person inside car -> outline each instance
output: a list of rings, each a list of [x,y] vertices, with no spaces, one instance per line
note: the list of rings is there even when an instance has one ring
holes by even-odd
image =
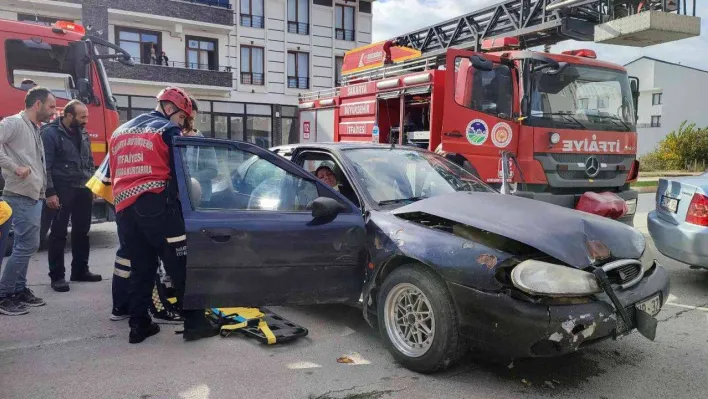
[[[329,166],[325,165],[320,165],[316,170],[314,174],[319,180],[328,185],[340,193],[355,204],[355,205],[359,206],[359,203],[355,193],[349,184],[342,184],[338,183],[338,179],[333,171]]]
[[[324,183],[328,185],[337,191],[340,191],[340,186],[337,181],[337,179],[334,173],[330,167],[326,165],[321,165],[316,169],[315,174],[318,179]]]

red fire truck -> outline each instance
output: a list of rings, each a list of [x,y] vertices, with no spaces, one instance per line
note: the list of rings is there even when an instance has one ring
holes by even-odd
[[[33,85],[21,83],[27,78],[41,85],[47,85],[57,97],[57,117],[68,101],[78,98],[88,106],[90,115],[87,130],[91,138],[91,149],[97,167],[106,155],[108,134],[117,128],[119,120],[115,99],[112,94],[101,59],[115,59],[127,65],[133,65],[128,53],[111,43],[99,38],[87,35],[84,27],[72,22],[60,21],[52,26],[46,26],[8,20],[0,20],[0,75],[7,77],[0,82],[0,119],[18,112],[23,109],[24,99],[27,91]],[[114,220],[112,208],[100,198],[94,202],[93,217],[94,221]],[[106,54],[99,52],[97,46],[114,49],[115,54]],[[44,216],[42,233],[46,234],[49,222]]]
[[[300,95],[300,142],[325,141],[365,141],[414,145],[441,153],[489,183],[508,189],[514,194],[574,208],[584,192],[612,192],[626,201],[628,213],[619,220],[632,225],[638,193],[628,186],[638,177],[636,118],[639,80],[629,77],[622,66],[597,60],[594,50],[577,50],[554,54],[524,50],[532,47],[547,46],[569,39],[642,46],[694,36],[700,31],[700,19],[686,13],[686,1],[679,8],[675,1],[613,1],[564,0],[560,1],[507,0],[499,4],[382,42],[347,51],[343,62],[341,87]],[[659,31],[653,27],[660,21],[674,23],[678,32]],[[616,33],[608,36],[611,27]]]

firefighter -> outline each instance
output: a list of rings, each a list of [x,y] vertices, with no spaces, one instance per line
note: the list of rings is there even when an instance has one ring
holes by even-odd
[[[175,286],[178,306],[182,306],[184,293],[186,260],[187,253],[185,227],[177,194],[176,177],[172,155],[173,137],[181,135],[181,131],[192,112],[192,103],[187,93],[177,87],[167,87],[157,95],[157,105],[154,111],[141,115],[118,128],[112,135],[109,142],[111,181],[117,215],[117,225],[123,236],[131,266],[130,330],[129,343],[139,343],[160,331],[159,325],[153,322],[148,313],[157,269],[157,259],[161,259]],[[203,310],[184,311],[184,338],[190,340],[218,334],[218,330],[205,318]]]

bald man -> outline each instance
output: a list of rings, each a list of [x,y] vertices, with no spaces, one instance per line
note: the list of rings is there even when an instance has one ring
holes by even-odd
[[[52,288],[58,292],[66,292],[70,289],[65,277],[64,254],[67,237],[68,224],[70,219],[72,224],[71,239],[72,252],[71,281],[82,282],[98,282],[103,278],[99,275],[91,273],[88,266],[90,246],[88,234],[90,230],[93,194],[85,185],[94,173],[94,161],[92,156],[90,139],[85,129],[89,115],[88,108],[78,100],[72,100],[64,108],[63,116],[42,128],[42,137],[44,142],[47,176],[46,206],[54,211],[48,245],[49,274]]]

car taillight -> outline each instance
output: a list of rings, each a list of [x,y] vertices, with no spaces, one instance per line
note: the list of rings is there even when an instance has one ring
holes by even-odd
[[[708,197],[701,194],[695,193],[689,205],[686,217],[686,222],[702,226],[708,226]]]

